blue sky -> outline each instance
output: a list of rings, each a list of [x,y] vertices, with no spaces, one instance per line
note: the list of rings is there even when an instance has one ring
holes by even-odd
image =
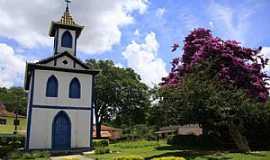
[[[213,32],[213,34],[226,40],[231,39],[239,41],[245,46],[253,48],[263,46],[263,54],[270,57],[270,15],[269,11],[270,5],[270,0],[241,0],[237,1],[233,0],[128,0],[124,1],[120,0],[73,0],[71,7],[71,12],[75,21],[82,25],[86,26],[79,41],[79,58],[84,60],[89,58],[102,59],[112,59],[118,66],[125,67],[131,67],[142,77],[142,81],[151,87],[159,82],[162,76],[165,76],[170,69],[170,62],[172,58],[181,55],[181,50],[175,53],[170,53],[170,46],[177,41],[182,48],[184,38],[193,29],[199,27],[210,28]],[[35,2],[24,4],[19,0],[6,1],[0,0],[0,17],[2,17],[0,24],[0,54],[4,55],[0,57],[0,86],[20,86],[23,84],[24,72],[24,65],[25,61],[35,61],[52,55],[52,39],[48,37],[49,22],[52,20],[59,20],[64,11],[65,6],[64,1],[42,0]]]

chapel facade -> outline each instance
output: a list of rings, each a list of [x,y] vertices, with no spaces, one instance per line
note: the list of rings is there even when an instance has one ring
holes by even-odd
[[[78,25],[73,19],[70,13],[68,5],[60,21],[52,22],[49,31],[49,36],[54,38],[54,51],[51,56],[35,63],[27,63],[26,67],[25,82],[24,88],[28,91],[27,122],[27,133],[25,145],[25,150],[46,150],[59,151],[80,150],[91,150],[91,139],[93,119],[93,109],[94,82],[95,76],[99,72],[95,70],[92,70],[85,64],[77,58],[77,41],[83,29],[83,26]]]

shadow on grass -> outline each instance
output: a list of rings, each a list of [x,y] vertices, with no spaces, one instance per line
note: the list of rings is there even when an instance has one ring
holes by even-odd
[[[182,151],[170,152],[158,155],[157,155],[150,157],[144,158],[147,160],[151,160],[152,158],[167,157],[174,156],[179,157],[183,157],[187,159],[187,160],[191,160],[197,158],[195,157],[200,157],[205,159],[208,160],[230,160],[233,158],[224,155],[220,155],[212,156],[215,155],[216,151],[200,151],[188,150],[184,150]]]
[[[265,157],[266,155],[262,153],[254,153],[250,152],[252,153],[244,153],[242,154],[248,155],[260,157]]]
[[[204,149],[206,148],[200,149],[189,148],[178,146],[163,146],[159,147],[156,147],[157,150],[166,150],[169,152],[162,154],[153,156],[145,158],[147,160],[151,160],[152,158],[167,157],[174,156],[179,157],[183,157],[187,159],[188,160],[192,160],[198,157],[205,160],[233,160],[234,158],[230,155],[226,155],[226,153],[238,153],[236,152],[231,152],[218,150],[214,149],[210,150]],[[247,155],[254,156],[255,159],[262,158],[260,157],[265,157],[266,155],[262,153],[242,153],[243,155]]]
[[[161,150],[193,150],[208,151],[222,151],[226,149],[220,148],[209,147],[199,146],[179,146],[169,145],[167,146],[163,146],[157,147],[154,149]]]

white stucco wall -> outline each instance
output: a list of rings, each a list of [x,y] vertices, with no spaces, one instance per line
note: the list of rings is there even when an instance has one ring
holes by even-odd
[[[32,113],[30,131],[29,145],[29,149],[51,149],[52,145],[52,125],[54,117],[61,111],[65,111],[68,115],[71,121],[71,148],[86,148],[90,147],[90,134],[91,112],[90,110],[68,109],[52,108],[55,107],[85,107],[89,108],[91,106],[92,98],[92,75],[76,73],[42,70],[35,70],[35,75],[33,101]],[[46,89],[47,79],[53,74],[58,80],[58,97],[46,97]],[[69,99],[69,85],[71,81],[74,77],[78,78],[81,84],[81,99]],[[47,106],[47,108],[35,108],[35,106]]]
[[[52,145],[52,126],[53,120],[57,113],[61,111],[65,111],[68,115],[71,121],[71,148],[81,148],[90,147],[90,110],[68,110],[54,109],[50,109],[32,108],[32,123],[31,128],[29,145],[30,149],[51,149]]]
[[[61,53],[67,51],[73,55],[74,55],[75,51],[76,46],[75,48],[76,34],[76,32],[72,30],[68,30],[71,34],[73,38],[73,41],[72,48],[70,48],[62,47],[61,44],[62,36],[65,31],[67,31],[67,29],[64,29],[60,28],[59,31],[58,40],[58,44],[57,49],[59,53]]]
[[[34,88],[33,105],[57,106],[64,106],[85,107],[90,107],[91,105],[92,99],[92,87],[91,89],[92,83],[92,75],[75,73],[66,72],[54,71],[40,70],[36,70],[35,73],[35,83]],[[54,75],[58,80],[58,97],[46,97],[46,87],[48,78],[52,75]],[[69,98],[69,87],[71,80],[75,77],[79,79],[81,86],[81,98],[79,99],[73,99]]]
[[[56,60],[56,66],[54,66],[54,60],[51,61],[46,64],[43,65],[47,66],[56,67],[66,68],[79,69],[84,70],[84,69],[81,65],[76,62],[75,62],[76,64],[74,68],[74,60],[67,56],[64,56],[59,58]],[[69,63],[65,64],[63,63],[64,59],[65,60]]]

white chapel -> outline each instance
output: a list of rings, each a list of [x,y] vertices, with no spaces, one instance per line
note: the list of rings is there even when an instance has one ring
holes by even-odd
[[[91,150],[91,139],[93,120],[92,104],[94,99],[93,97],[94,79],[99,72],[91,69],[76,57],[77,40],[81,33],[83,27],[74,22],[69,10],[68,3],[66,9],[60,21],[52,22],[49,31],[49,36],[54,38],[54,51],[51,56],[36,63],[27,63],[26,67],[25,82],[25,88],[28,92],[27,121],[27,133],[25,147],[26,151],[35,150],[67,151],[74,150]]]

